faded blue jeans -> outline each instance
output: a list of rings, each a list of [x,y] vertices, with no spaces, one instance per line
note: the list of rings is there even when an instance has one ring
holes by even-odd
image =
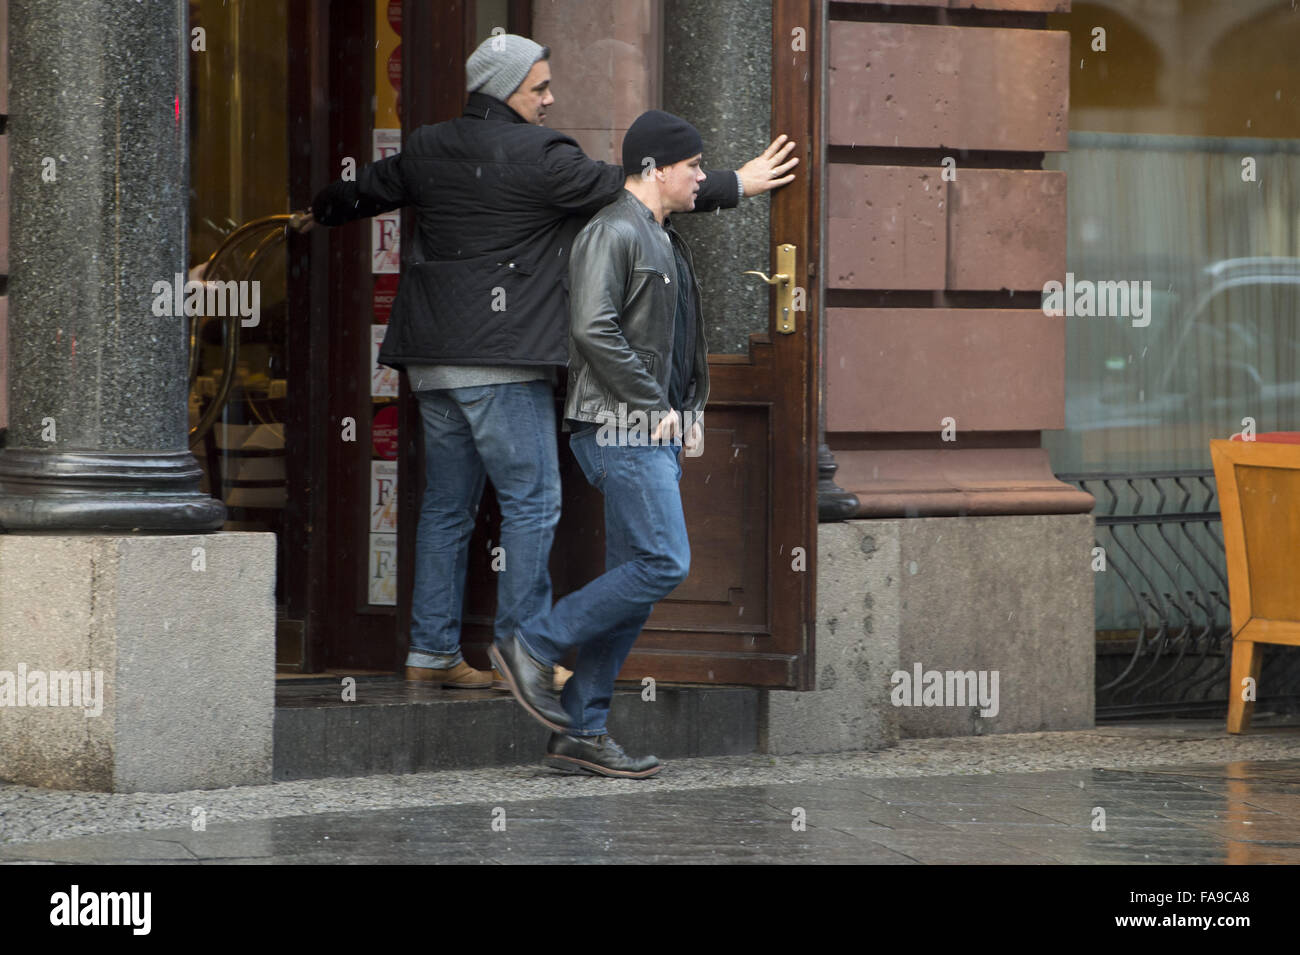
[[[614,682],[655,603],[669,595],[689,574],[690,551],[679,486],[681,446],[600,446],[594,427],[574,432],[569,444],[589,483],[601,491],[604,497],[606,573],[558,601],[549,614],[519,628],[525,648],[538,660],[553,665],[562,661],[572,647],[578,649],[574,671],[560,699],[572,722],[571,734],[588,736],[605,735]]]
[[[492,481],[502,515],[500,545],[505,564],[498,577],[495,635],[498,640],[550,609],[552,596],[548,562],[561,499],[558,465],[553,388],[548,381],[529,381],[458,388],[415,391],[424,424],[426,482],[417,532],[414,585],[408,666],[448,668],[463,660],[460,638],[469,546],[486,477]]]

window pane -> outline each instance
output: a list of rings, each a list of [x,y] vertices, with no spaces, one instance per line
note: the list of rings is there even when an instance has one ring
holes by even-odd
[[[1067,429],[1043,435],[1056,472],[1133,471],[1210,467],[1208,442],[1242,430],[1242,418],[1253,418],[1258,431],[1300,430],[1294,398],[1298,376],[1292,349],[1300,258],[1300,82],[1300,20],[1289,2],[1254,0],[1230,4],[1186,0],[1160,4],[1110,1],[1074,4],[1072,15],[1052,18],[1052,26],[1072,31],[1071,132],[1069,153],[1048,158],[1044,167],[1067,170],[1069,194],[1068,270],[1076,282],[1149,281],[1151,297],[1145,316],[1067,317]],[[1095,28],[1105,29],[1106,52],[1093,49]]]

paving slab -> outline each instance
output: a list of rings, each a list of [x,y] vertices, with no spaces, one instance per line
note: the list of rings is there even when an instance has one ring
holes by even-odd
[[[1094,731],[907,742],[889,751],[821,756],[747,756],[673,760],[660,776],[642,782],[562,774],[537,766],[275,783],[271,785],[165,795],[74,793],[0,785],[0,863],[256,864],[621,862],[625,863],[1120,864],[1300,863],[1300,730],[1227,738],[1203,726],[1181,734]],[[1095,808],[1105,809],[1105,830],[1093,830]]]

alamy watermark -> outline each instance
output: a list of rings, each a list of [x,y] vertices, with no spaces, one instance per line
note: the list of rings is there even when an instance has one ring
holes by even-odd
[[[240,316],[242,327],[256,327],[260,322],[260,281],[211,281],[185,280],[184,274],[176,273],[173,282],[159,280],[153,284],[151,292],[155,296],[151,310],[156,317],[205,316],[228,317]]]
[[[1072,317],[1115,317],[1132,318],[1132,327],[1147,327],[1151,320],[1152,283],[1148,280],[1095,281],[1084,279],[1076,280],[1073,272],[1067,272],[1065,285],[1055,280],[1045,283],[1042,291],[1043,297],[1042,308],[1044,315]]]
[[[82,708],[86,717],[97,717],[102,714],[104,704],[103,671],[29,670],[25,663],[19,663],[17,671],[0,670],[0,707],[63,707]]]
[[[999,711],[999,671],[976,670],[954,671],[924,670],[923,665],[917,661],[910,672],[896,669],[891,675],[891,703],[895,706],[939,706],[962,707],[979,705],[981,718],[995,717]]]
[[[151,930],[152,893],[147,891],[95,892],[82,890],[74,883],[67,892],[56,892],[50,897],[51,909],[49,920],[52,926],[119,926],[130,927],[134,935],[149,935]]]
[[[626,403],[619,402],[617,414],[602,421],[598,427],[596,437],[597,444],[602,447],[618,447],[681,446],[694,425],[700,425],[701,446],[685,452],[691,457],[702,453],[702,413],[688,410],[680,413],[680,432],[674,436],[654,437],[663,422],[675,412],[655,409],[648,412],[635,409],[629,412]]]

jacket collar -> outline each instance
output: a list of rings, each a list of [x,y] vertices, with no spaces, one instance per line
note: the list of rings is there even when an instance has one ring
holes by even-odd
[[[624,188],[621,193],[619,198],[631,213],[647,220],[658,227],[658,223],[655,219],[653,212],[634,194],[629,190]]]
[[[619,198],[627,207],[631,213],[644,219],[657,228],[661,227],[659,222],[655,218],[653,212],[637,197],[630,191],[624,188]],[[665,232],[674,233],[669,216],[665,216],[662,227]]]
[[[469,93],[463,116],[468,117],[518,123],[524,123],[527,121],[505,103],[495,98],[480,92]]]

